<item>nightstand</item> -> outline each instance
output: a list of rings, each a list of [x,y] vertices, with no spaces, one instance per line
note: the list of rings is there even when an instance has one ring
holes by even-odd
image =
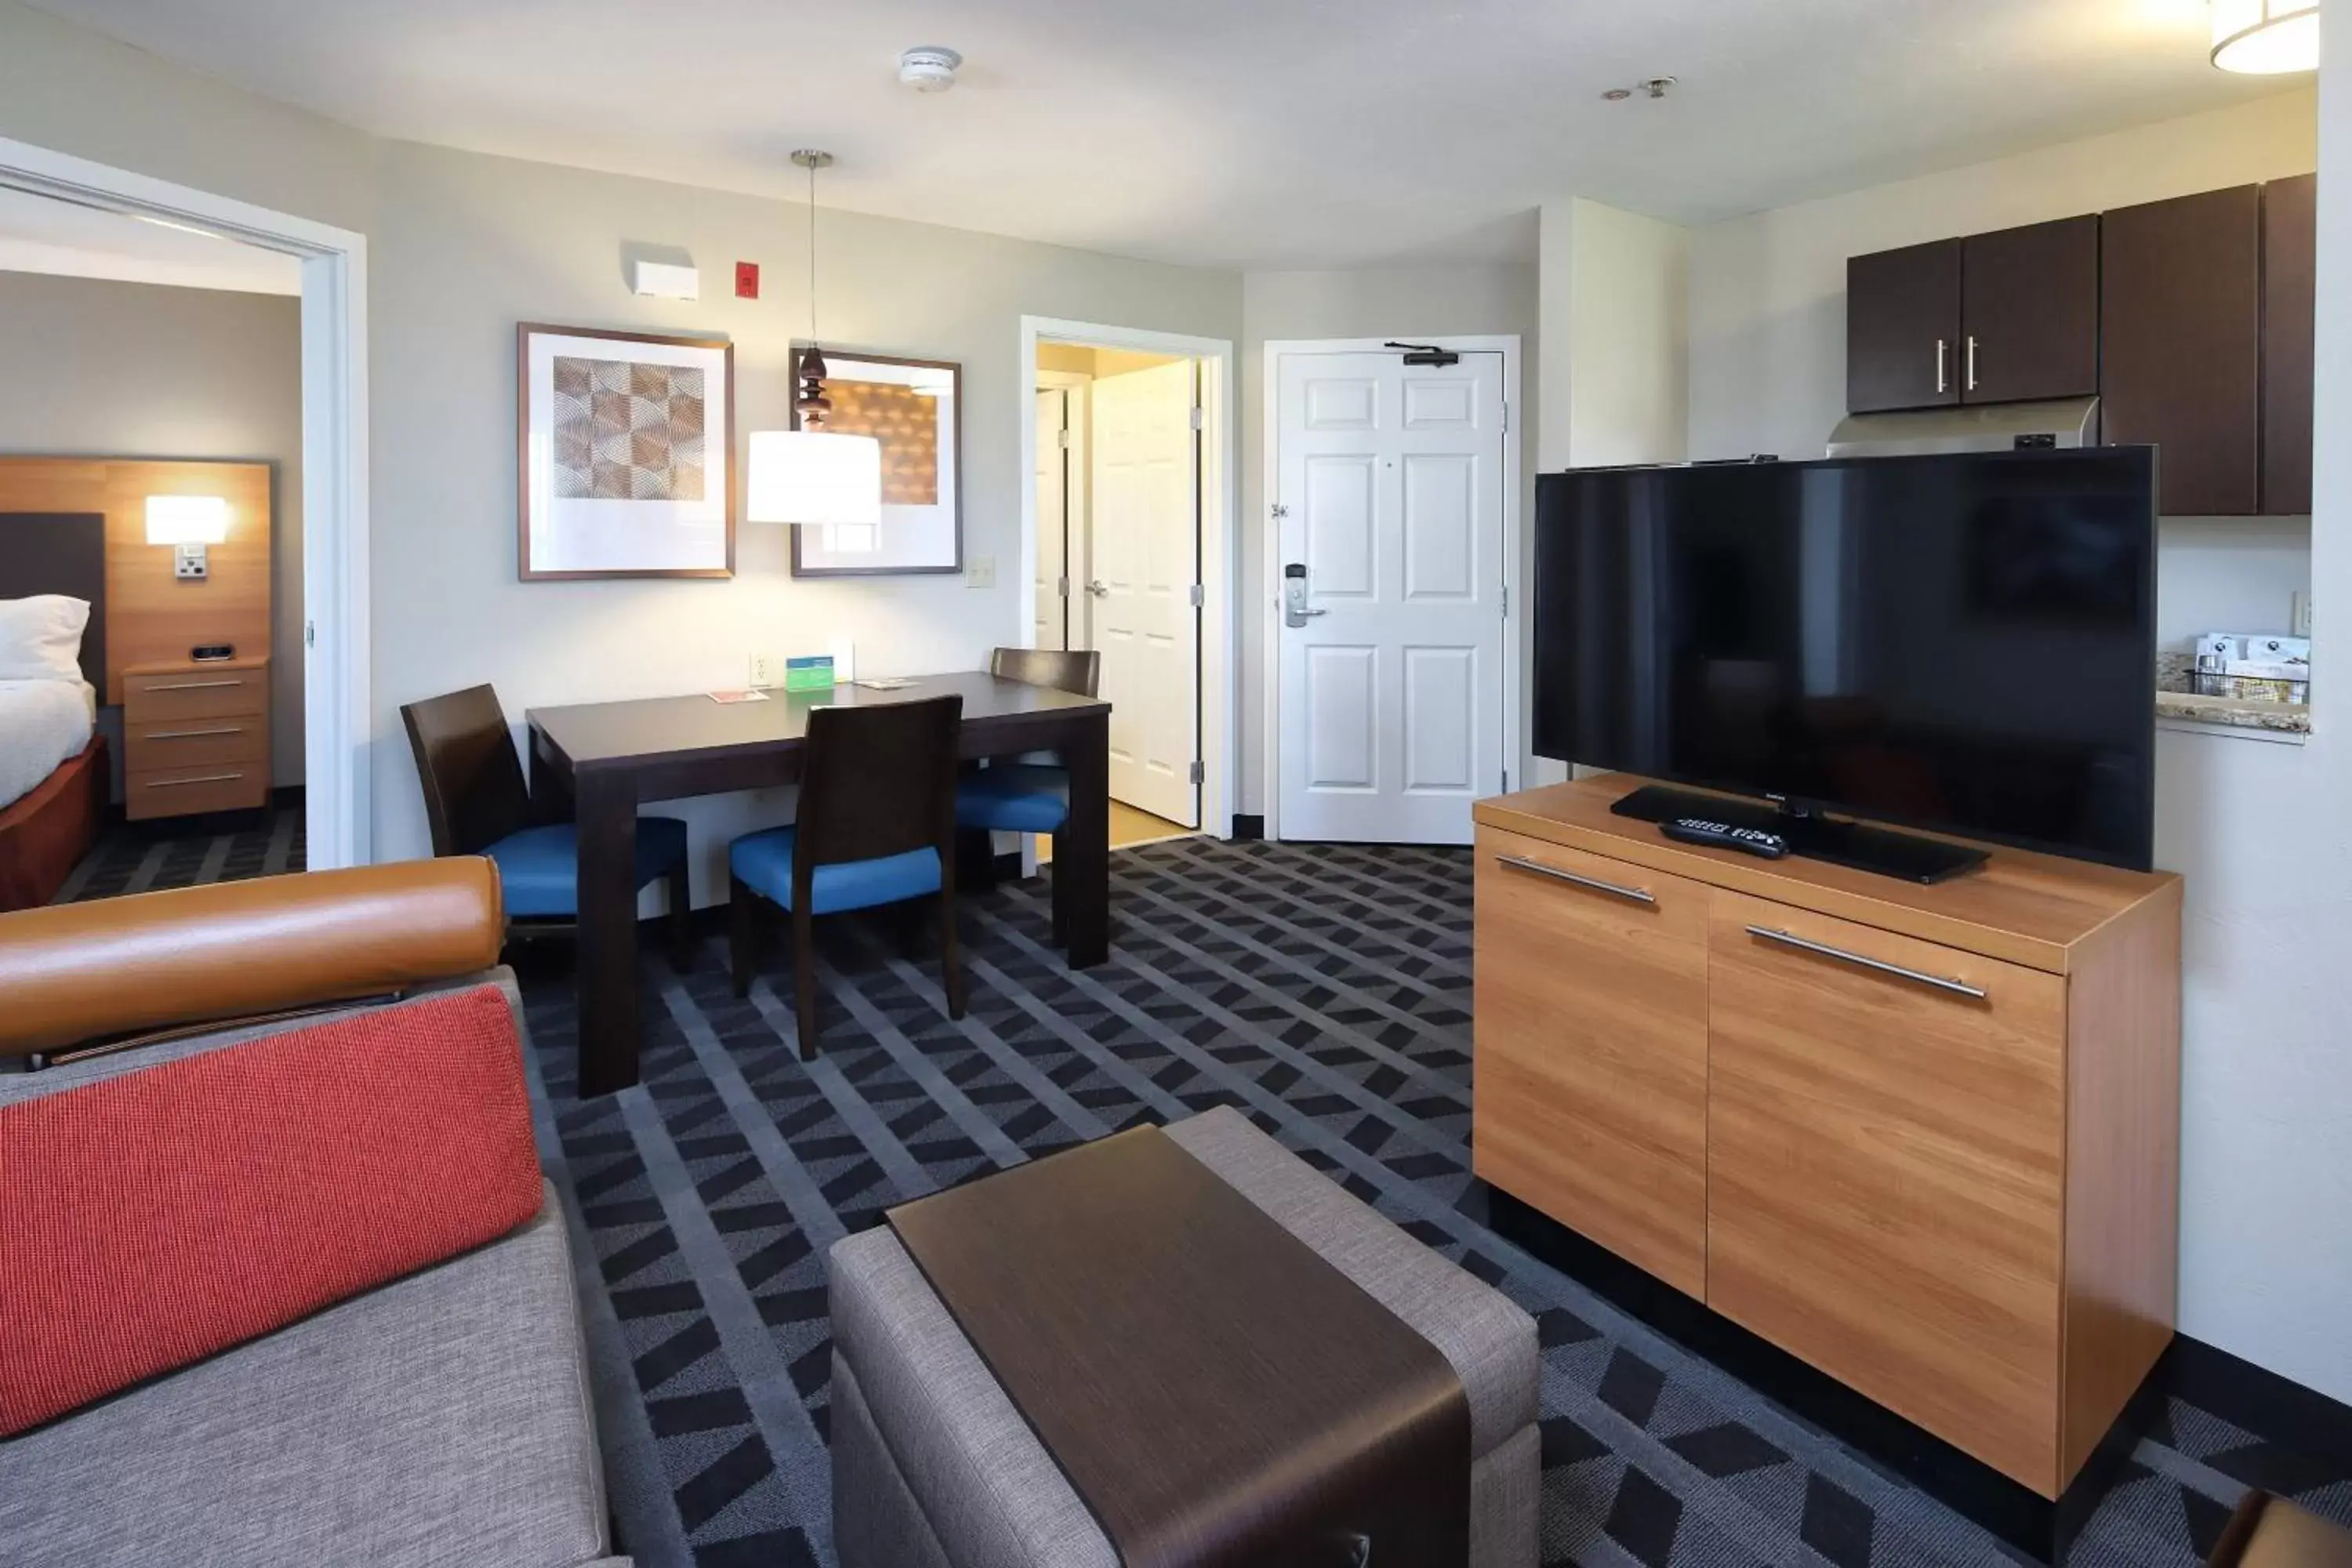
[[[125,813],[131,820],[258,807],[270,800],[269,722],[270,660],[266,657],[212,661],[165,661],[131,665],[124,668]]]

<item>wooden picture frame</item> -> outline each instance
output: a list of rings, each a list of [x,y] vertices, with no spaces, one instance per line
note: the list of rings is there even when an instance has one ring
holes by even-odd
[[[882,515],[868,549],[823,527],[793,526],[791,573],[796,577],[961,574],[963,566],[961,363],[846,351],[827,351],[827,389],[836,406],[827,427],[845,434],[873,434],[884,442]],[[934,406],[928,443],[906,425],[906,404],[927,398]]]
[[[650,577],[732,578],[739,516],[733,344],[725,337],[663,334],[522,322],[517,327],[517,566],[523,582]]]

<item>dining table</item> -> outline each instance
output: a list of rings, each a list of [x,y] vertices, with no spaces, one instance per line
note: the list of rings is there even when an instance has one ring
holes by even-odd
[[[527,712],[534,807],[561,810],[567,803],[578,834],[577,1092],[588,1099],[638,1083],[642,1032],[635,838],[639,805],[796,784],[811,714],[820,708],[904,702],[953,694],[962,698],[960,752],[964,759],[1006,758],[1037,752],[1057,752],[1069,775],[1069,815],[1053,859],[1069,965],[1079,969],[1101,963],[1108,953],[1108,701],[974,671],[842,685],[813,691],[773,690],[758,700],[723,701],[708,693],[534,709]]]

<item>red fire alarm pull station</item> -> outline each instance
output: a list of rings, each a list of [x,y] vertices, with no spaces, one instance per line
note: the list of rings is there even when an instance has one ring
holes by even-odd
[[[760,285],[760,269],[758,264],[746,261],[737,261],[735,268],[735,292],[738,298],[755,300],[759,298]]]

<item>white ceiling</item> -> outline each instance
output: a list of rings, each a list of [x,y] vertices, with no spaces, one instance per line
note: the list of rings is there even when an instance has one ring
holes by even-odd
[[[827,204],[1136,256],[1219,266],[1306,267],[1528,255],[1538,201],[1576,194],[1681,221],[1704,221],[2237,101],[2293,84],[2227,76],[2208,66],[2207,0],[38,0],[47,10],[248,88],[385,135],[730,189],[799,195],[790,149],[815,143],[842,157],[822,191]],[[969,65],[953,92],[925,98],[896,85],[896,55],[922,42],[961,48]],[[1601,102],[1602,89],[1665,72],[1684,84],[1669,101]]]
[[[295,295],[300,293],[300,263],[297,258],[236,241],[152,223],[0,185],[0,271],[28,272],[236,291]]]

